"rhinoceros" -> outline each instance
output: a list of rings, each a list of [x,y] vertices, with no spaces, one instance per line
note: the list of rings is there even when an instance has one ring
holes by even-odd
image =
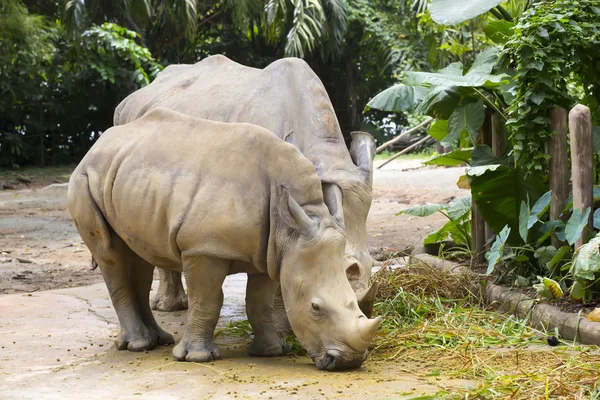
[[[357,298],[346,276],[343,262],[346,239],[344,230],[331,215],[324,201],[321,182],[312,163],[293,146],[281,140],[265,129],[254,125],[225,123],[204,120],[158,107],[132,123],[110,128],[101,136],[74,171],[69,182],[68,207],[78,231],[101,270],[121,325],[121,332],[116,340],[116,348],[139,351],[153,348],[160,344],[173,343],[173,337],[158,326],[148,303],[154,266],[183,272],[187,283],[189,299],[188,324],[182,339],[172,351],[177,360],[204,362],[219,358],[219,351],[212,338],[223,301],[222,284],[228,274],[245,272],[249,275],[246,296],[247,314],[255,336],[248,350],[249,355],[264,356],[282,355],[285,344],[275,330],[272,308],[276,290],[280,286],[292,329],[319,369],[341,369],[359,366],[365,360],[367,349],[382,319],[368,319],[358,307]]]
[[[344,263],[347,276],[358,297],[360,308],[370,317],[377,286],[368,287],[373,261],[369,253],[366,220],[372,200],[372,166],[376,143],[368,133],[354,131],[349,152],[346,146],[332,104],[322,83],[305,61],[295,58],[286,58],[274,62],[262,70],[243,66],[220,55],[209,57],[193,65],[170,65],[150,85],[133,93],[119,104],[114,114],[114,124],[118,125],[134,121],[156,107],[163,107],[196,117],[225,122],[245,122],[264,127],[282,139],[294,145],[313,163],[322,182],[325,202],[332,215],[346,230],[347,238]],[[178,272],[159,271],[160,283],[157,295],[152,300],[152,308],[167,311],[185,308],[185,295]],[[284,321],[285,313],[279,300],[277,321]],[[281,328],[285,332],[285,322],[280,322]]]

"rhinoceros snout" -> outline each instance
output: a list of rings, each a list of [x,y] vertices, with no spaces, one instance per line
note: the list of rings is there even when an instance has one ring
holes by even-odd
[[[319,370],[326,370],[330,371],[335,370],[343,370],[352,369],[360,367],[367,357],[367,350],[363,353],[356,353],[350,354],[346,353],[342,353],[336,350],[329,350],[323,355],[312,358],[316,366]]]

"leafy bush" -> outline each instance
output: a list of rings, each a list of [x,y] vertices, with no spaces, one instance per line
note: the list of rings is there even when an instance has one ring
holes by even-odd
[[[528,171],[544,171],[549,156],[545,149],[545,144],[551,133],[547,131],[549,109],[556,106],[563,106],[569,109],[578,101],[588,105],[599,119],[600,85],[597,76],[598,66],[600,62],[600,9],[596,0],[556,0],[535,3],[522,17],[514,27],[513,33],[505,46],[504,64],[516,70],[514,94],[515,98],[510,105],[510,118],[508,122],[513,131],[512,140],[517,162]],[[577,93],[571,88],[578,88]]]

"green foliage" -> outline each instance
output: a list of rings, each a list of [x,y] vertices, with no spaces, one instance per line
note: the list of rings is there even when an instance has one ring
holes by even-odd
[[[571,289],[571,294],[574,300],[580,300],[589,301],[593,294],[598,294],[599,289],[598,284],[600,276],[600,234],[599,234],[575,251],[572,263],[569,271],[575,280]]]
[[[439,229],[429,234],[424,240],[424,244],[431,244],[440,242],[445,240],[449,237],[458,245],[463,244],[471,249],[471,229],[470,218],[472,202],[470,196],[465,196],[454,200],[447,204],[428,204],[410,207],[397,213],[396,215],[404,214],[413,216],[424,217],[429,216],[437,212],[439,212],[447,218],[448,222]]]
[[[398,110],[414,110],[419,113],[430,115],[438,119],[431,127],[429,134],[447,146],[451,145],[458,141],[462,143],[474,143],[485,118],[485,104],[492,106],[491,100],[481,90],[492,90],[507,83],[506,76],[491,74],[498,56],[498,51],[493,48],[488,48],[478,55],[472,65],[465,74],[462,62],[454,63],[436,73],[418,72],[406,72],[406,77],[403,82],[384,91],[370,101],[366,107],[391,111]]]
[[[531,200],[536,200],[544,193],[544,189],[539,179],[533,176],[527,176],[522,168],[512,168],[499,164],[485,166],[473,166],[466,171],[472,191],[473,199],[486,222],[495,233],[501,231],[505,225],[511,226],[510,244],[520,243],[519,234],[519,219],[522,202],[527,202]]]
[[[7,34],[0,37],[1,59],[0,67],[4,78],[0,82],[0,121],[0,163],[11,166],[24,163],[69,162],[82,156],[100,133],[112,125],[112,114],[119,101],[134,90],[149,83],[162,67],[154,61],[148,50],[135,42],[139,38],[136,33],[110,23],[91,27],[76,38],[66,33],[60,23],[51,24],[43,18],[29,15],[26,9],[16,2],[12,8],[13,18],[22,20],[27,29],[18,28],[19,35]]]
[[[488,11],[502,3],[502,0],[471,0],[467,2],[460,2],[453,0],[432,0],[431,9],[432,18],[436,23],[444,25],[454,25],[473,18]]]
[[[600,94],[597,72],[600,61],[600,10],[596,0],[555,0],[535,3],[532,8],[526,11],[514,28],[514,33],[505,45],[505,65],[514,66],[516,70],[514,94],[515,98],[510,107],[510,117],[509,124],[513,131],[512,138],[513,146],[517,162],[528,171],[546,171],[546,164],[549,157],[545,150],[545,144],[550,134],[547,130],[549,108],[557,106],[571,107],[578,101],[588,105],[597,113]],[[575,86],[581,89],[579,95],[575,96],[569,88]]]
[[[487,274],[490,275],[494,270],[503,255],[507,240],[510,233],[511,229],[507,224],[500,232],[497,236],[491,247],[490,252],[486,253],[486,258],[488,261]]]
[[[472,148],[463,149],[457,150],[447,153],[437,155],[424,162],[425,165],[434,165],[453,166],[457,166],[461,165],[465,163],[470,163],[471,159],[471,154]]]
[[[568,243],[572,245],[579,239],[583,232],[588,222],[589,217],[590,213],[590,209],[588,207],[583,213],[578,209],[574,210],[571,216],[566,225],[565,230],[565,237]]]

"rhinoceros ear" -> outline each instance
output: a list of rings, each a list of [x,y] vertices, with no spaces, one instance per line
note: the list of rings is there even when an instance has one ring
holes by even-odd
[[[331,183],[323,183],[322,186],[323,191],[324,201],[328,208],[330,213],[339,225],[344,229],[344,222],[343,205],[342,192],[339,186],[335,184]]]
[[[370,185],[372,182],[373,166],[373,162],[376,150],[374,137],[368,133],[359,131],[355,131],[350,133],[352,138],[350,149],[350,153],[353,163],[368,175]]]
[[[279,215],[282,220],[287,226],[305,236],[311,236],[318,226],[318,223],[310,218],[302,208],[289,193],[287,189],[282,187],[279,205]]]

